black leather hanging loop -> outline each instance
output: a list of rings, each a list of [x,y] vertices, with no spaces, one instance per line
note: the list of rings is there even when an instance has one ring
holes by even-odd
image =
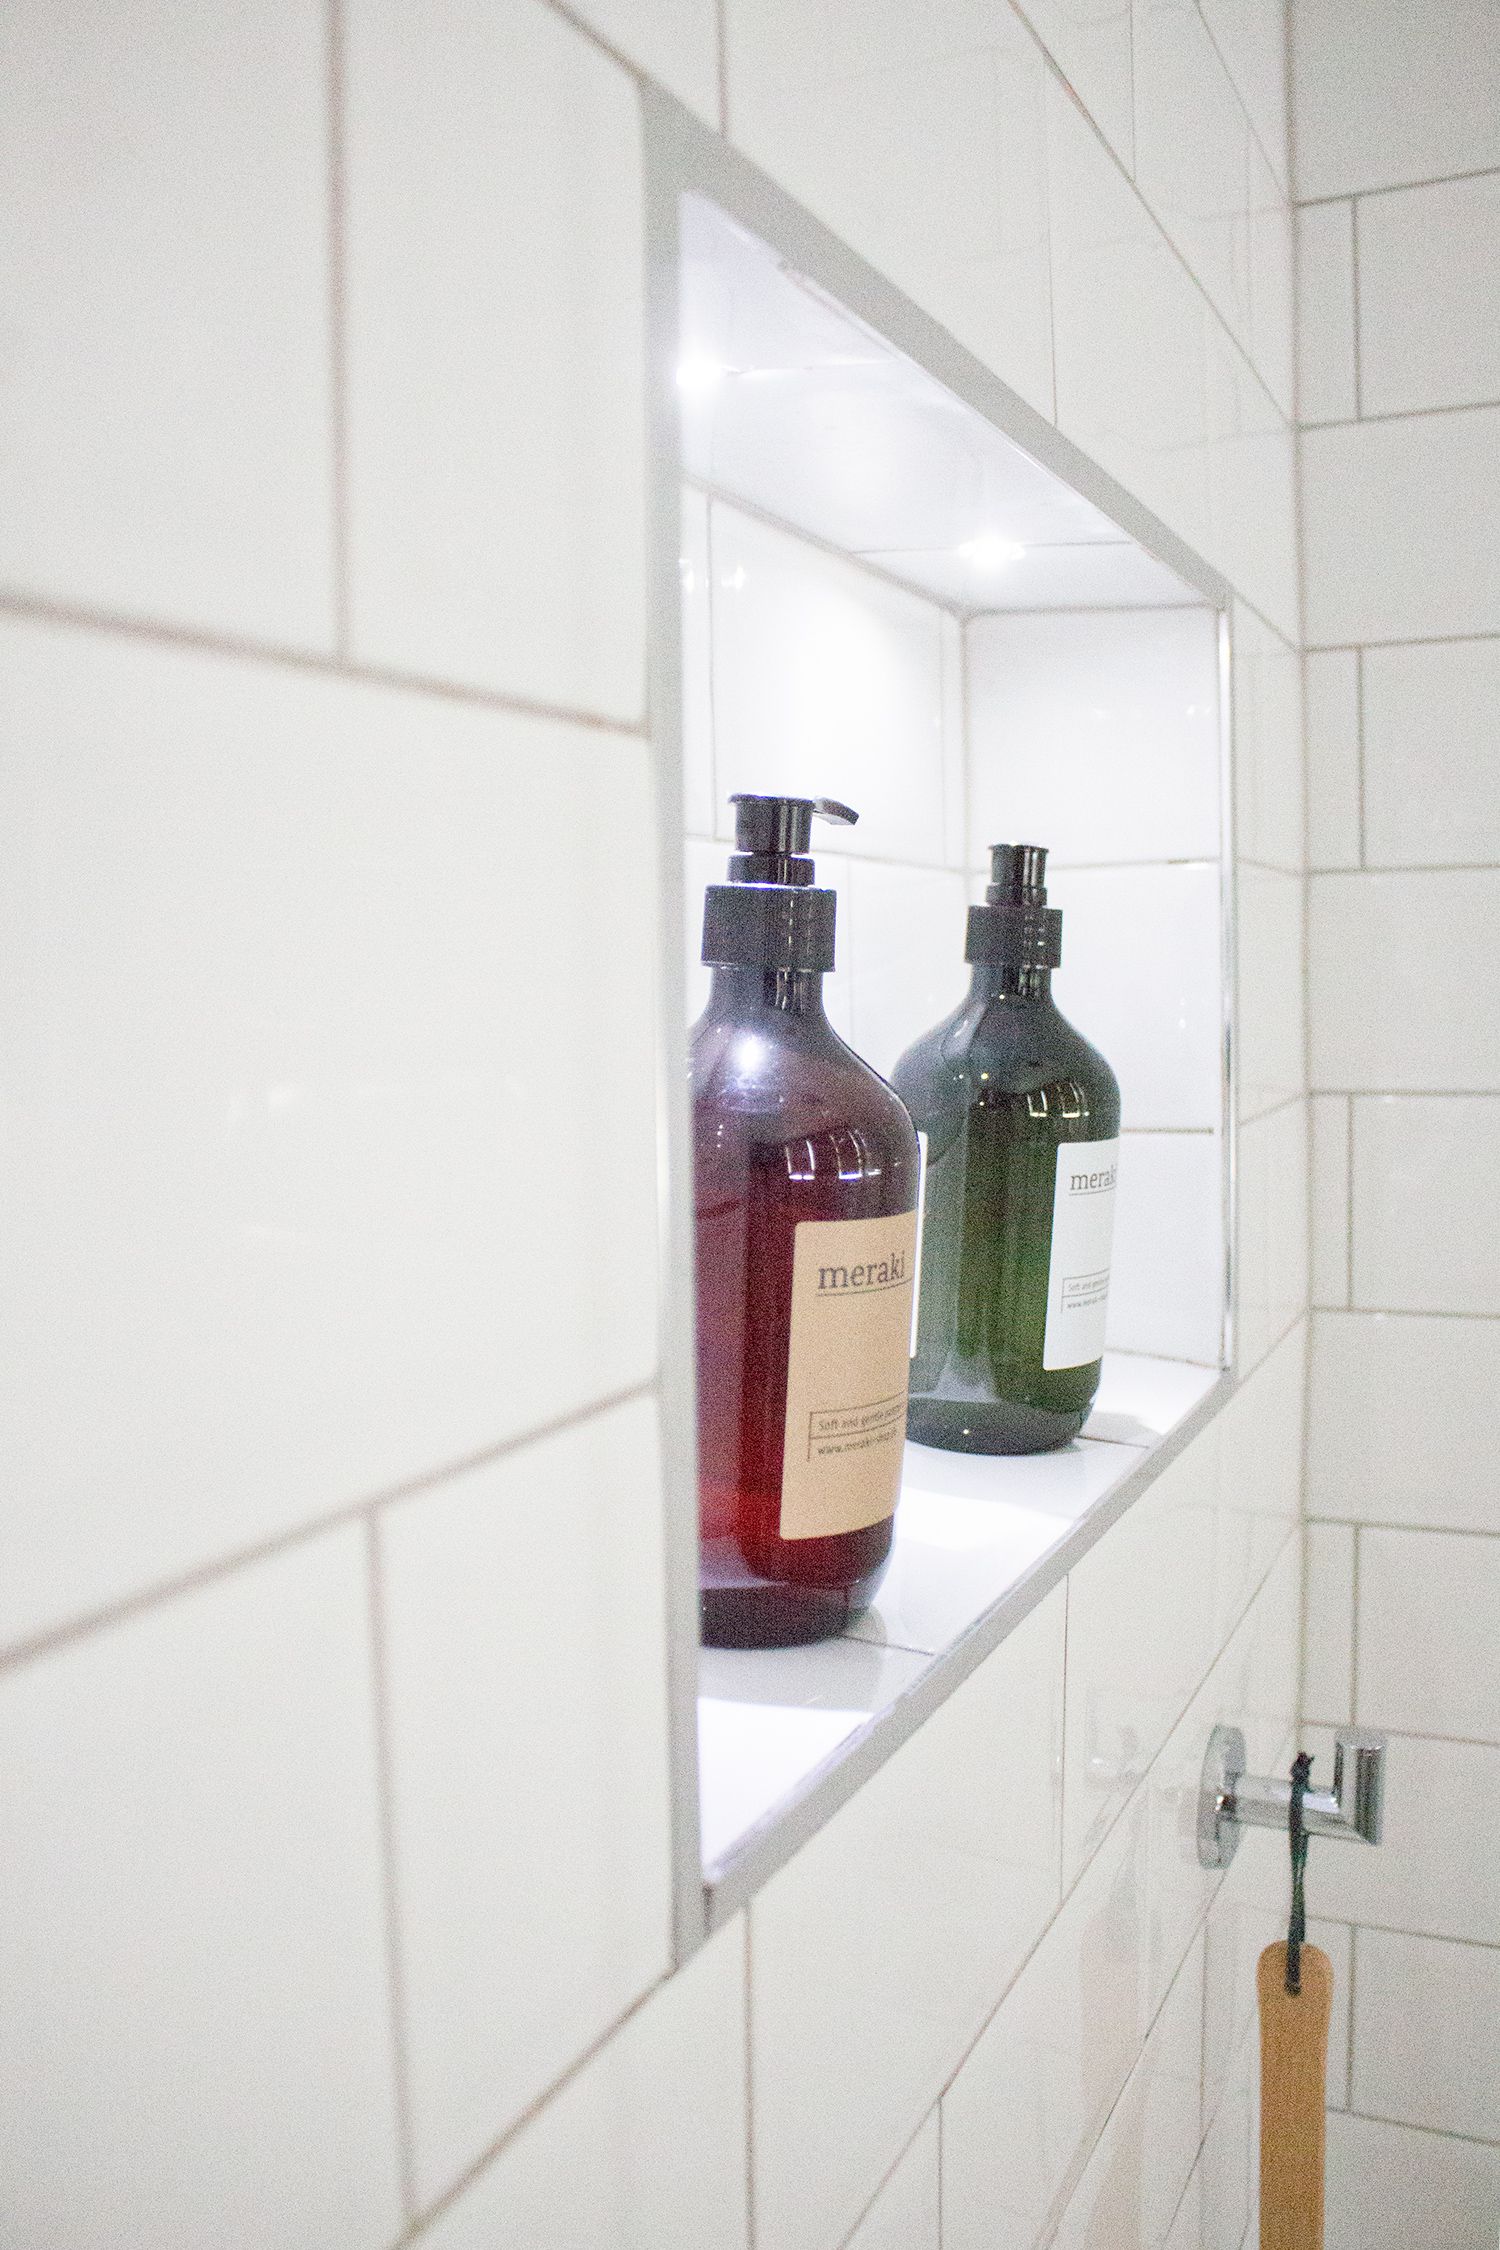
[[[1304,1881],[1309,1839],[1304,1825],[1303,1802],[1310,1780],[1312,1760],[1308,1753],[1299,1753],[1294,1759],[1291,1770],[1291,1792],[1288,1813],[1292,1878],[1290,1919],[1286,1952],[1285,1989],[1288,1995],[1297,1996],[1301,1991],[1301,1950],[1305,1937],[1305,1908]]]

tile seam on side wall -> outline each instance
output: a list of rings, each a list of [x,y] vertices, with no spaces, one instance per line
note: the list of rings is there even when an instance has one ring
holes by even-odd
[[[1500,174],[1500,167],[1486,166],[1478,168],[1376,186],[1346,188],[1335,193],[1297,199],[1292,208],[1300,210],[1358,198],[1368,199],[1408,193],[1476,180],[1493,178]]]
[[[1406,407],[1311,419],[1301,426],[1308,430],[1363,429],[1399,422],[1417,422],[1432,419],[1445,419],[1467,413],[1492,413],[1500,408],[1500,396],[1420,407]]]
[[[391,1701],[384,1607],[384,1563],[379,1522],[367,1517],[365,1524],[369,1631],[376,1752],[381,1864],[380,1872],[389,1999],[400,2182],[404,2228],[410,2229],[417,2212],[414,2140],[407,2047],[408,2014],[397,1873],[394,1772],[391,1739]]]
[[[387,1489],[338,1506],[264,1540],[212,1558],[169,1579],[156,1582],[22,1638],[0,1650],[0,1677],[65,1647],[191,1595],[230,1576],[375,1515],[387,1507],[441,1489],[456,1478],[485,1467],[633,1401],[656,1395],[658,1384],[655,1377],[568,1412],[496,1444],[439,1465]]]
[[[1284,179],[1260,134],[1256,121],[1250,114],[1232,70],[1211,23],[1200,4],[1195,10],[1218,59],[1234,99],[1238,105],[1250,138],[1274,179],[1288,210],[1292,210],[1290,164]]]
[[[135,641],[160,648],[340,682],[426,696],[478,710],[586,728],[633,742],[650,739],[649,725],[604,716],[598,712],[546,704],[500,691],[365,663],[358,663],[270,642],[244,641],[204,629],[53,602],[0,586],[0,620]]]
[[[1404,2131],[1423,2133],[1436,2140],[1445,2140],[1471,2147],[1500,2151],[1500,2139],[1466,2134],[1447,2128],[1415,2123],[1410,2119],[1352,2108],[1339,2113],[1364,2122],[1389,2126]]]

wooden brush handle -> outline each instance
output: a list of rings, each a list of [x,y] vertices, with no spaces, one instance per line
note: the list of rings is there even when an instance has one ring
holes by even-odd
[[[1301,1992],[1293,1997],[1285,1991],[1286,1945],[1279,1942],[1263,1950],[1256,1969],[1261,2042],[1260,2250],[1322,2250],[1324,2235],[1325,2077],[1333,1978],[1329,1957],[1314,1945],[1301,1948]]]

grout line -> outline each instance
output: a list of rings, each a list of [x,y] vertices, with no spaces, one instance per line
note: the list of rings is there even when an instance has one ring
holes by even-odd
[[[1364,398],[1362,330],[1358,209],[1359,198],[1356,194],[1350,198],[1351,288],[1353,327],[1352,338],[1355,420],[1364,419]]]
[[[838,2250],[850,2250],[850,2246],[925,2128],[929,2117],[936,2114],[939,2120],[939,2136],[941,2132],[942,2099],[940,2095],[923,2115],[917,2126],[900,2148],[894,2160],[882,2175],[873,2193],[862,2207],[852,2225],[839,2240]]]
[[[1485,630],[1476,632],[1404,636],[1371,636],[1364,641],[1317,642],[1309,644],[1304,654],[1359,653],[1361,649],[1398,649],[1453,645],[1463,646],[1477,642],[1488,643],[1500,640],[1500,631]]]
[[[571,1410],[495,1444],[444,1463],[378,1493],[342,1505],[271,1536],[233,1550],[23,1638],[0,1651],[0,1675],[115,1625],[121,1624],[348,1525],[369,1518],[387,1506],[437,1490],[470,1471],[496,1463],[524,1449],[642,1397],[655,1393],[655,1377]]]
[[[1500,2146],[1500,2140],[1460,2133],[1448,2128],[1415,2124],[1406,2119],[1351,2109],[1345,2113],[1362,2121],[1390,2125],[1401,2130],[1422,2133],[1433,2139],[1447,2140],[1464,2145],[1492,2149]]]
[[[1400,422],[1451,418],[1458,415],[1492,413],[1500,409],[1500,396],[1484,399],[1431,406],[1388,409],[1348,416],[1320,418],[1302,426],[1309,430],[1357,429]],[[1356,368],[1357,403],[1361,380],[1360,371]]]
[[[1436,862],[1374,862],[1358,867],[1334,867],[1309,869],[1308,873],[1320,876],[1400,875],[1404,876],[1500,874],[1500,863],[1493,860]],[[1158,861],[1157,865],[1173,864]]]
[[[1288,211],[1294,208],[1291,201],[1290,138],[1288,142],[1287,176],[1283,179],[1241,92],[1238,82],[1211,23],[1203,9],[1201,0],[1197,0],[1196,12],[1219,61],[1247,128],[1249,139],[1258,150]],[[1247,203],[1249,197],[1247,180]]]
[[[334,649],[341,662],[349,660],[351,631],[351,573],[350,569],[347,274],[347,154],[344,124],[346,79],[346,46],[343,0],[327,0],[328,58],[327,118],[329,165],[329,315],[331,442],[331,474]]]
[[[1355,669],[1356,749],[1358,849],[1359,871],[1368,871],[1366,797],[1365,650],[1356,650]]]
[[[390,2023],[400,2184],[404,2225],[409,2229],[417,2213],[413,2119],[407,2051],[409,2015],[398,1894],[394,1764],[391,1736],[393,1706],[385,1626],[384,1565],[379,1524],[373,1519],[365,1520],[368,1603],[381,1856],[380,1876],[385,1928],[385,1952],[390,1991]]]
[[[1369,1533],[1395,1533],[1405,1536],[1475,1540],[1500,1540],[1500,1529],[1332,1515],[1321,1512],[1307,1520],[1321,1524],[1363,1530]],[[1453,1736],[1422,1729],[1407,1729],[1387,1727],[1383,1731],[1420,1740],[1443,1741],[1477,1747],[1500,1748],[1500,1741],[1483,1737]]]
[[[1295,208],[1308,208],[1349,199],[1356,195],[1367,199],[1402,194],[1480,179],[1500,177],[1500,168],[1489,166],[1453,173],[1365,188],[1344,189],[1335,193],[1298,199]]]
[[[240,640],[215,630],[128,616],[124,613],[60,603],[0,586],[0,616],[20,621],[146,642],[151,645],[320,678],[426,696],[480,710],[571,725],[630,740],[650,739],[646,722],[608,718],[597,712],[547,704],[507,693],[379,665],[344,660],[333,654],[280,644]]]
[[[1355,1222],[1354,1182],[1355,1178],[1354,1098],[1345,1095],[1345,1140],[1346,1164],[1344,1254],[1345,1309],[1353,1309],[1354,1230]]]

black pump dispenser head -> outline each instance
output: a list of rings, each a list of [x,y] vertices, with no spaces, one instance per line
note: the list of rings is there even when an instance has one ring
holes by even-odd
[[[991,846],[991,879],[984,904],[969,909],[965,958],[971,963],[990,963],[1009,968],[1057,968],[1061,958],[1061,910],[1048,908],[1045,881],[1047,848],[1029,844],[998,844]]]
[[[815,886],[815,862],[808,856],[813,816],[852,825],[859,817],[853,810],[834,801],[738,793],[730,799],[736,808],[736,852],[730,857],[727,883],[707,887],[701,959],[709,966],[827,971],[834,963],[836,893]]]

